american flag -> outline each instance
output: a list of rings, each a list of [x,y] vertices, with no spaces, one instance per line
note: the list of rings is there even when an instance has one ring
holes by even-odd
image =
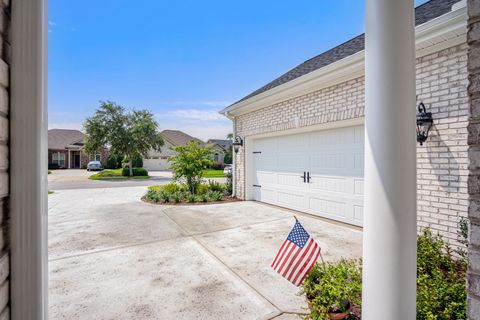
[[[297,286],[301,285],[308,273],[314,265],[321,251],[320,247],[317,243],[308,233],[303,227],[297,219],[295,225],[282,245],[271,266],[272,268],[285,278]]]

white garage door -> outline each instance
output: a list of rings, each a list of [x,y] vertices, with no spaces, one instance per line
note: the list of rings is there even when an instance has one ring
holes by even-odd
[[[253,140],[253,195],[255,200],[277,205],[357,225],[362,225],[363,210],[364,126],[357,126],[299,134]]]
[[[168,170],[169,166],[167,159],[143,159],[143,166],[149,171],[161,171]]]

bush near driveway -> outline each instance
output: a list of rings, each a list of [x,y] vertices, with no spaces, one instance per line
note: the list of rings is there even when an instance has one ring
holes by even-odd
[[[432,233],[430,229],[425,228],[418,237],[417,246],[417,320],[461,320],[466,319],[466,277],[467,259],[463,257],[457,258],[453,256],[450,246],[439,236]],[[354,308],[354,313],[346,319],[359,319],[361,304],[361,260],[355,260],[347,261],[343,260],[335,263],[329,263],[324,266],[318,262],[304,281],[300,294],[304,294],[311,303],[311,312],[307,319],[322,319],[329,320],[328,312],[339,307],[339,302],[344,299],[348,299],[358,308]],[[382,315],[387,319],[389,315]]]
[[[205,203],[214,201],[216,202],[231,199],[228,193],[226,184],[219,183],[214,181],[210,181],[207,183],[199,184],[197,187],[197,193],[195,194],[190,192],[187,186],[175,183],[165,184],[167,185],[153,186],[149,187],[147,192],[143,198],[146,201],[154,203],[172,203],[176,204],[181,203]]]
[[[119,169],[109,169],[103,170],[97,173],[90,176],[89,179],[94,180],[116,180],[137,179],[146,179],[150,178],[146,169],[142,168],[133,168],[133,176],[129,176],[129,168],[121,168]]]

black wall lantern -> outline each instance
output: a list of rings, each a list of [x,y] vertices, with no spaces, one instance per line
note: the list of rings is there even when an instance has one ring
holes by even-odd
[[[420,103],[418,106],[418,111],[416,115],[417,127],[417,142],[419,142],[421,146],[426,140],[427,140],[429,131],[433,123],[432,113],[430,112],[426,112],[426,108],[424,104]]]
[[[236,136],[232,144],[234,148],[235,153],[238,153],[240,147],[243,146],[243,141],[241,137],[240,136]]]

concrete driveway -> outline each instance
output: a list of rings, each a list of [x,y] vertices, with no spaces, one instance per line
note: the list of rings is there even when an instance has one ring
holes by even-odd
[[[213,205],[175,207],[150,205],[139,200],[147,187],[130,187],[105,189],[61,190],[49,196],[49,264],[50,272],[49,301],[50,319],[297,319],[297,314],[305,312],[306,306],[303,298],[297,295],[298,289],[275,273],[269,266],[273,258],[294,223],[291,211],[253,202],[238,202]],[[319,240],[325,260],[357,257],[361,255],[361,230],[298,214],[302,224]]]

